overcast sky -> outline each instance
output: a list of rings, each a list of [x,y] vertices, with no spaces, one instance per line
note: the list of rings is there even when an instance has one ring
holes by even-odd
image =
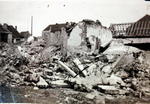
[[[18,29],[19,32],[23,31],[27,31],[31,32],[31,16],[33,16],[33,35],[36,36],[40,36],[43,30],[50,24],[71,22],[78,22],[83,20],[84,19],[90,19],[94,20],[94,21],[98,19],[101,21],[102,25],[109,27],[110,23],[115,23],[134,22],[136,21],[145,15],[148,14],[150,15],[150,3],[149,1],[139,0],[40,0],[36,1],[26,0],[6,0],[4,1],[0,1],[0,23],[6,23],[13,26],[17,25]]]

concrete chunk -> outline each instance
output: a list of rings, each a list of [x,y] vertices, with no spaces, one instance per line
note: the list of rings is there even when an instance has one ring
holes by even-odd
[[[68,84],[63,81],[65,80],[56,80],[58,81],[53,81],[51,84],[51,85],[53,88],[57,87],[66,88],[70,88],[70,84],[69,86]]]
[[[41,87],[44,88],[42,87],[47,88],[48,86],[48,84],[41,76],[40,79],[38,83],[37,84],[38,87]]]
[[[85,97],[92,100],[93,99],[95,98],[95,95],[89,93],[89,95],[88,93]]]
[[[99,85],[98,88],[99,91],[107,94],[113,94],[111,95],[119,94],[119,90],[117,89],[113,86],[107,86]]]

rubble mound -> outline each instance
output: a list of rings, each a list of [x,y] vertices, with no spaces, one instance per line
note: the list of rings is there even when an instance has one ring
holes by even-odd
[[[147,58],[149,54],[145,52],[135,48],[127,46],[121,45],[119,46],[120,52],[110,53],[116,49],[110,47],[104,52],[100,54],[96,55],[85,51],[84,47],[77,47],[77,49],[72,47],[69,49],[68,47],[68,55],[64,61],[61,55],[60,48],[59,46],[45,46],[44,40],[40,39],[36,41],[24,42],[21,46],[13,45],[9,45],[5,43],[1,44],[1,52],[0,61],[1,73],[4,77],[4,81],[0,82],[6,85],[27,86],[32,86],[40,88],[53,88],[58,87],[71,88],[75,90],[85,92],[92,93],[96,91],[102,93],[112,95],[119,95],[140,97],[145,96],[143,97],[148,97],[150,92],[150,72],[149,59]],[[73,51],[70,49],[73,48]]]

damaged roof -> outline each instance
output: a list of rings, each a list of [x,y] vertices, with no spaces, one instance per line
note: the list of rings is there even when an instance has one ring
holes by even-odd
[[[140,19],[136,22],[132,24],[128,27],[126,31],[128,32],[129,31],[128,35],[129,33],[135,36],[136,35],[143,36],[141,37],[146,36],[150,36],[149,32],[150,30],[150,26],[149,28],[150,24],[150,15],[146,14],[148,15],[146,15]]]
[[[53,33],[57,31],[61,31],[62,26],[63,27],[66,27],[66,23],[59,24],[55,23],[57,24],[53,24],[46,27],[43,31],[49,31],[51,26],[51,32],[53,32]]]
[[[8,25],[7,28],[11,33],[12,31],[12,37],[15,38],[24,38],[24,37],[20,35],[18,31],[11,25]]]
[[[98,25],[102,26],[101,22],[97,19],[98,20],[94,21],[89,19],[84,19],[80,22],[83,22],[87,24],[88,25]]]
[[[150,15],[146,14],[146,15],[137,21],[137,22],[142,21],[150,21]]]

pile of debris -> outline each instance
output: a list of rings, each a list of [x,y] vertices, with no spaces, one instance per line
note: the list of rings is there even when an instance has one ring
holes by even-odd
[[[146,57],[144,52],[140,50],[135,52],[136,51],[129,52],[128,47],[126,51],[120,54],[110,54],[109,48],[105,52],[98,55],[92,54],[88,52],[81,53],[79,52],[70,52],[65,61],[63,61],[60,52],[60,47],[51,46],[45,47],[44,43],[41,39],[40,41],[33,41],[29,43],[23,43],[21,47],[13,46],[9,45],[5,43],[1,48],[0,64],[1,69],[1,73],[4,77],[4,81],[0,83],[4,85],[27,86],[34,86],[35,89],[40,88],[53,88],[57,87],[72,88],[75,90],[92,93],[92,92],[97,91],[107,94],[114,95],[133,95],[137,97],[141,97],[144,96],[149,97],[150,93],[150,72],[149,65],[145,62],[144,58]],[[41,58],[41,55],[47,55],[49,56],[46,60]],[[125,47],[124,45],[119,47]],[[46,54],[46,51],[50,52]],[[51,51],[46,50],[51,50]]]

